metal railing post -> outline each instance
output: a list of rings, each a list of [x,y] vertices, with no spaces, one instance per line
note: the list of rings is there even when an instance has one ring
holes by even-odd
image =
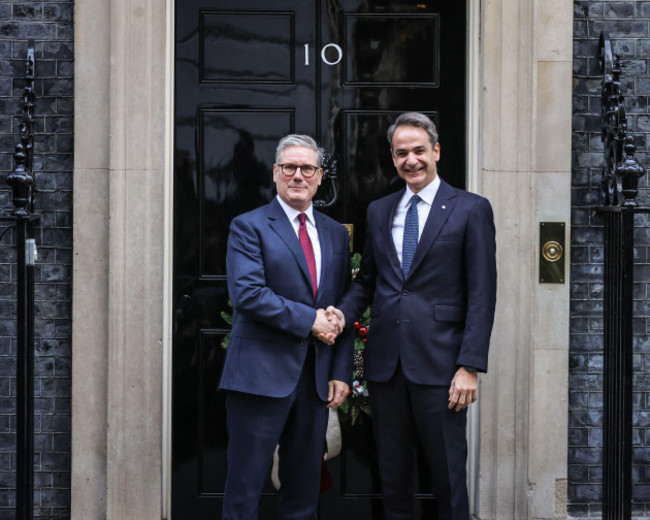
[[[0,222],[8,223],[0,235],[0,239],[10,228],[15,228],[17,255],[16,281],[17,285],[17,331],[16,336],[17,376],[16,481],[16,502],[15,519],[20,520],[32,520],[34,516],[34,269],[36,257],[34,234],[35,223],[41,218],[33,214],[34,206],[34,188],[35,181],[33,173],[34,119],[35,100],[34,87],[34,41],[29,40],[26,64],[26,84],[23,94],[23,118],[20,128],[21,140],[14,155],[16,166],[6,179],[12,189],[13,215],[0,217]]]
[[[634,156],[635,150],[634,139],[627,131],[627,121],[620,84],[620,69],[618,57],[613,55],[609,35],[603,31],[600,38],[599,59],[603,74],[602,97],[602,138],[604,145],[605,163],[602,182],[604,204],[596,209],[604,218],[604,391],[603,458],[603,520],[630,520],[632,507],[632,439],[633,357],[633,311],[634,233],[634,218],[637,213],[650,212],[650,208],[640,208],[636,201],[639,178],[646,173]]]
[[[17,399],[17,473],[16,496],[16,518],[22,520],[33,519],[34,473],[34,310],[34,266],[29,264],[27,257],[28,240],[33,238],[34,220],[22,217],[16,224],[17,264]]]

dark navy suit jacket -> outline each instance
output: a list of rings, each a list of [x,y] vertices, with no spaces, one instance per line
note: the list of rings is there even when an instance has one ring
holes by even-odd
[[[364,363],[365,374],[369,381],[387,382],[394,373],[399,359],[406,377],[414,383],[431,385],[448,386],[459,366],[475,367],[480,371],[487,371],[489,343],[495,310],[496,290],[495,233],[492,208],[486,198],[453,188],[442,180],[419,241],[409,274],[405,279],[400,266],[392,237],[392,225],[397,205],[404,191],[389,195],[371,203],[367,213],[366,241],[360,271],[347,294],[339,303],[348,324],[356,320],[370,303],[372,317]]]
[[[229,295],[234,309],[232,330],[221,381],[220,388],[270,397],[286,397],[293,391],[298,382],[307,352],[308,340],[316,315],[315,309],[335,305],[348,287],[351,276],[348,233],[344,227],[332,219],[316,211],[314,213],[321,249],[321,273],[317,299],[314,303],[311,281],[305,257],[297,236],[282,208],[275,197],[271,203],[235,218],[231,224],[227,250],[227,271]],[[324,402],[327,398],[329,380],[339,380],[350,384],[353,358],[353,335],[348,332],[338,338],[334,346],[328,346],[314,338],[317,392]]]

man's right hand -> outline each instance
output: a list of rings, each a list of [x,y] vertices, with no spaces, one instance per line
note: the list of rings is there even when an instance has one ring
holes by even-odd
[[[326,308],[326,314],[330,319],[330,316],[334,316],[338,320],[341,331],[346,327],[346,321],[343,312],[339,309],[331,305]]]
[[[312,334],[325,343],[331,346],[335,341],[336,337],[342,332],[343,328],[338,319],[333,313],[325,311],[324,309],[317,309],[317,315],[311,330]]]

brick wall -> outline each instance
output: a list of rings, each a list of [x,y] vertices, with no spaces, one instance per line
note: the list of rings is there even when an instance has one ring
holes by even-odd
[[[22,112],[21,99],[24,81],[27,38],[35,39],[36,80],[35,85],[37,98],[35,134],[36,210],[43,216],[37,232],[38,260],[36,270],[35,435],[35,517],[40,518],[70,518],[70,502],[71,319],[72,235],[73,81],[73,0],[26,1],[0,0],[0,177],[4,178],[13,168],[13,151],[18,141],[18,127]],[[14,238],[9,232],[0,245],[0,519],[14,518],[15,498],[16,389],[15,302],[15,257]],[[0,211],[11,209],[11,196],[0,179]]]
[[[650,136],[650,116],[648,112],[650,40],[650,1],[581,1],[574,1],[574,62],[572,211],[570,385],[569,439],[569,514],[574,517],[597,517],[601,514],[602,482],[603,366],[603,244],[601,218],[590,209],[601,201],[600,182],[602,173],[603,149],[600,139],[600,99],[601,79],[597,57],[599,36],[602,29],[609,32],[615,53],[622,58],[622,82],[630,133],[635,136],[638,159],[644,167],[650,167],[647,143]],[[633,514],[637,517],[650,517],[650,340],[646,334],[650,329],[650,294],[648,284],[650,277],[650,228],[647,215],[636,217],[635,303],[634,382]],[[640,198],[645,205],[649,204],[647,179],[643,179]]]

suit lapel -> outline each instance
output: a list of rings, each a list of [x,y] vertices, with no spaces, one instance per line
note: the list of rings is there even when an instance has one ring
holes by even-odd
[[[405,190],[401,190],[385,199],[385,210],[378,212],[388,216],[381,221],[378,227],[380,240],[384,243],[380,245],[380,250],[385,251],[389,262],[398,277],[403,277],[392,234],[393,221],[398,204]]]
[[[424,258],[440,233],[444,225],[451,214],[456,203],[456,194],[453,188],[442,180],[434,199],[414,256],[409,274],[413,273]]]
[[[269,219],[269,224],[271,228],[280,238],[283,241],[294,257],[307,283],[311,288],[311,279],[303,250],[293,227],[282,208],[275,198],[274,198],[268,206],[268,210],[267,215]]]
[[[333,242],[331,229],[325,219],[316,211],[314,211],[314,216],[316,223],[320,245],[321,257],[321,266],[319,286],[317,296],[316,304],[317,307],[325,291],[320,289],[326,286],[324,282],[333,268]]]

